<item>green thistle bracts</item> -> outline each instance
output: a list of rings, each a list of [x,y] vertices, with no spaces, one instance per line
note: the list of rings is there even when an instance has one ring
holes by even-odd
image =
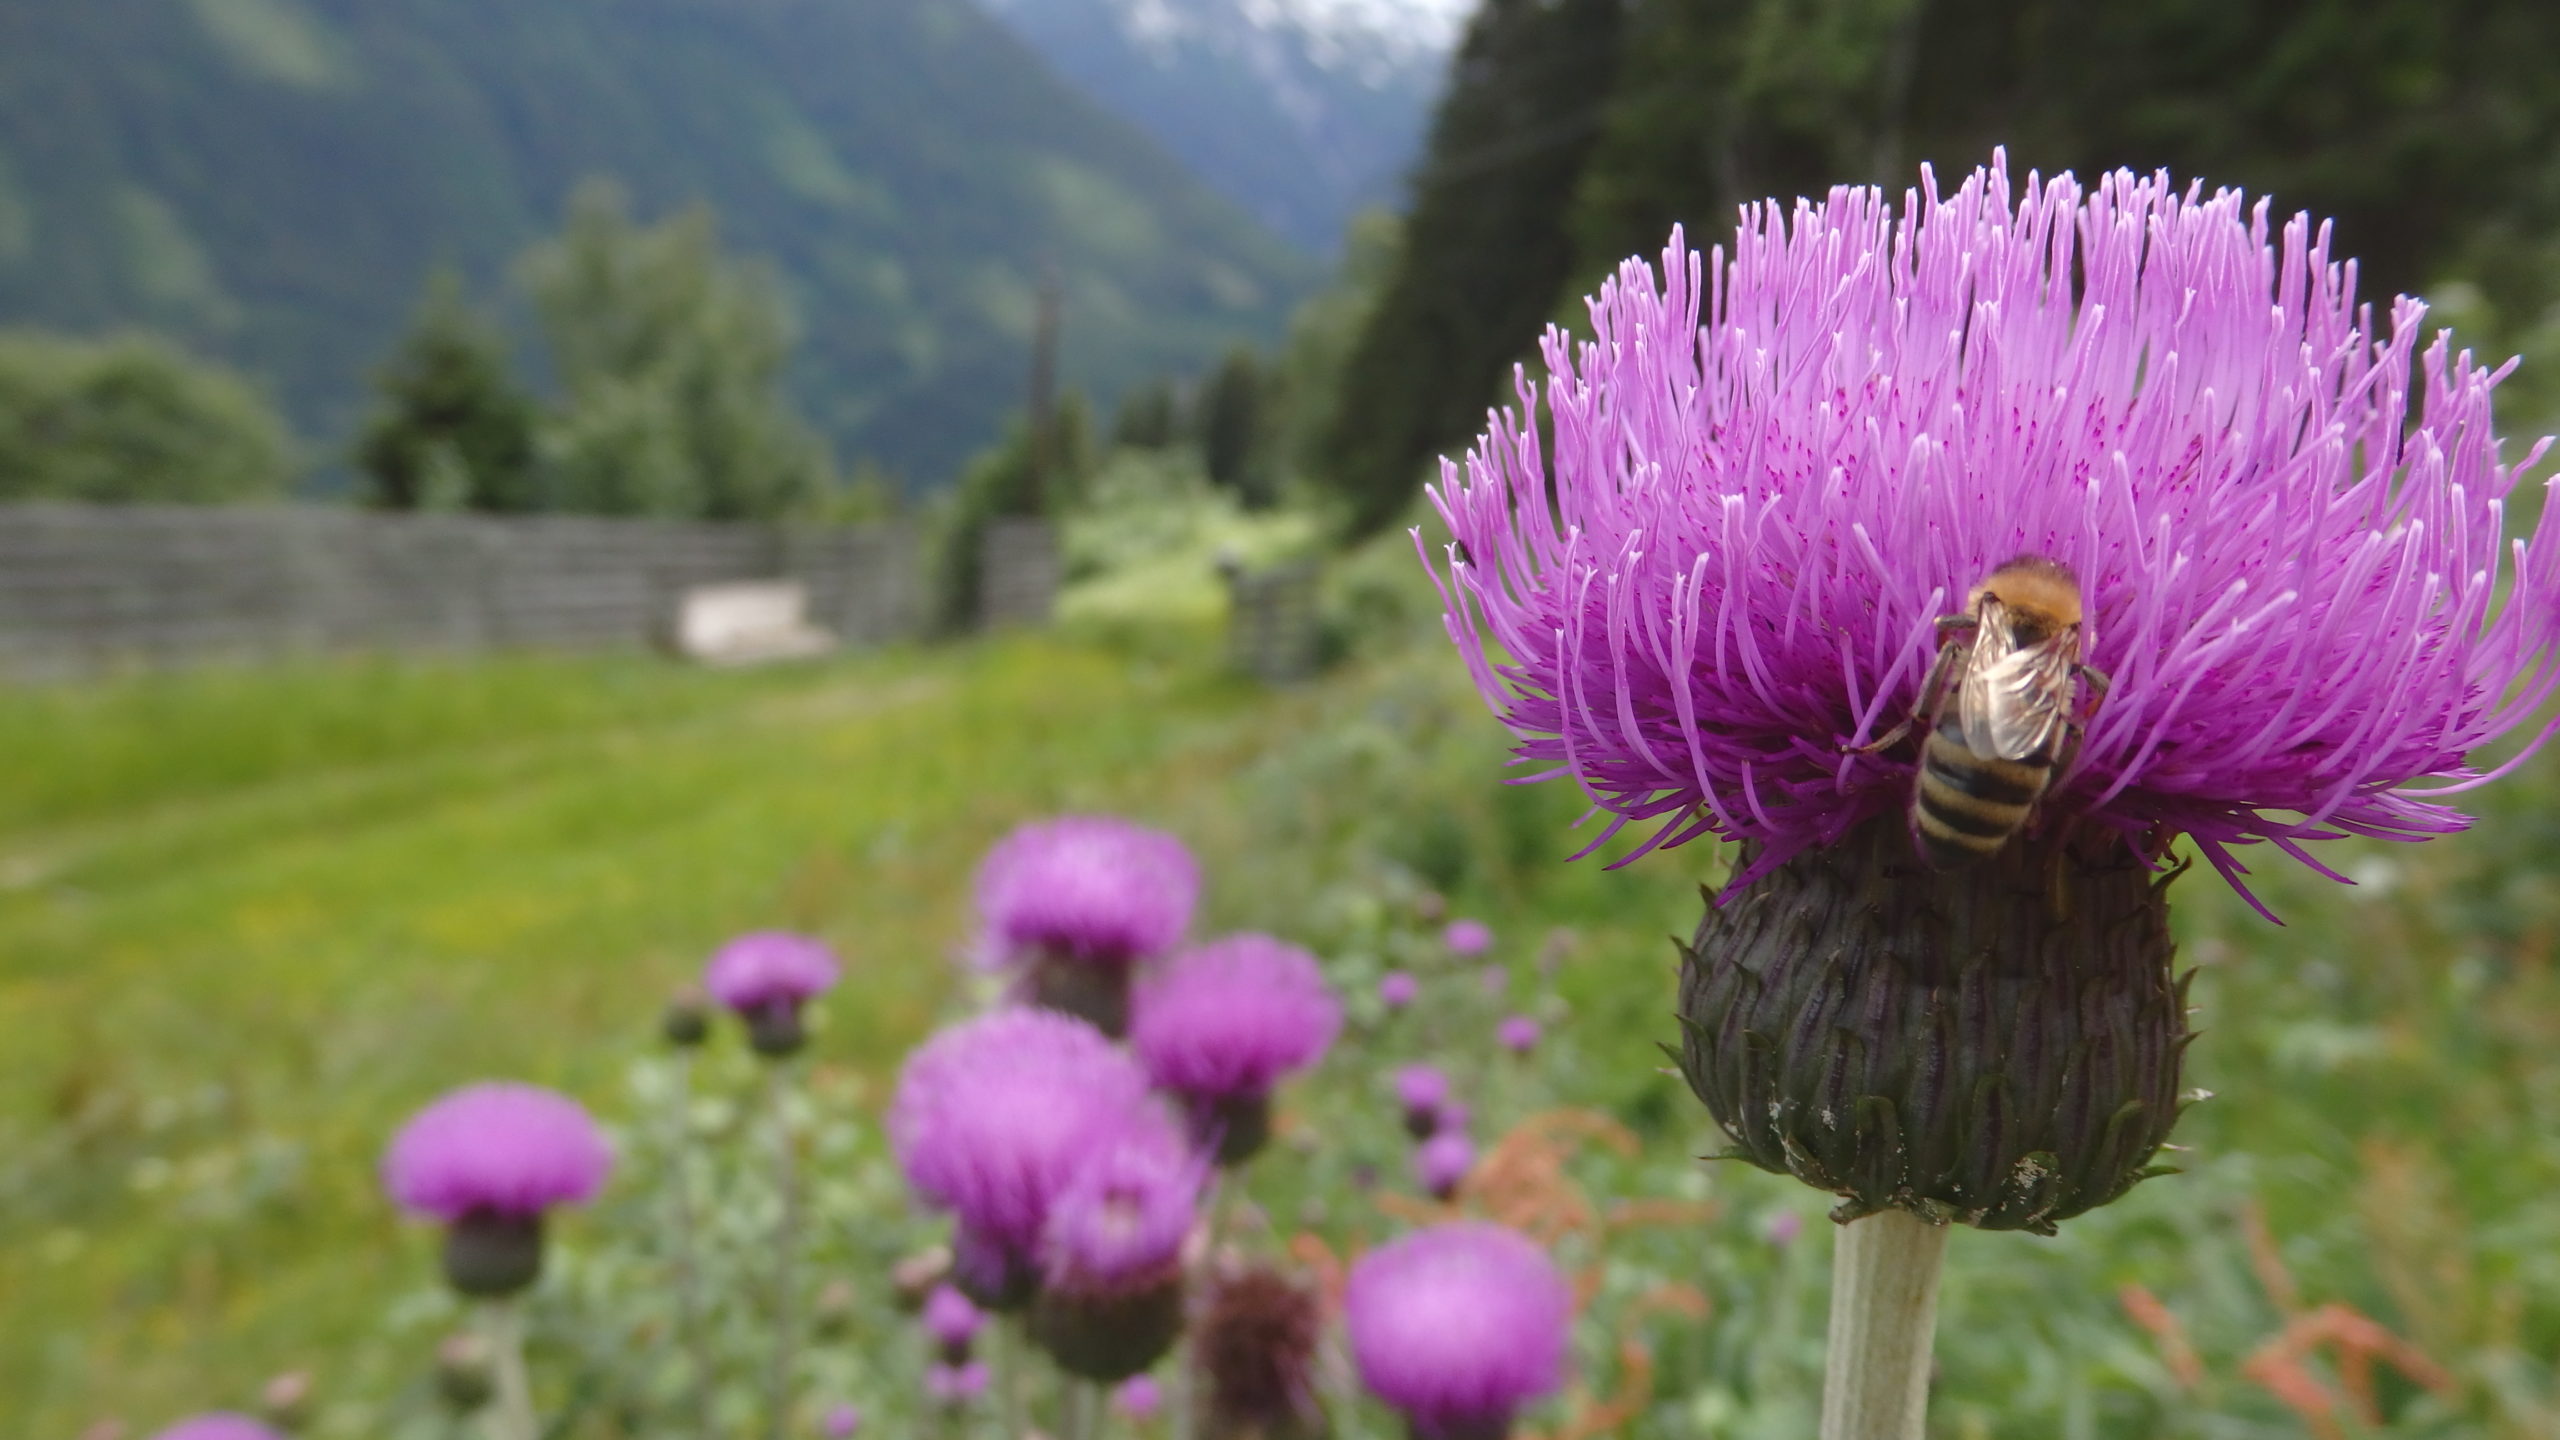
[[[1946,872],[1924,867],[1898,813],[1867,822],[1836,846],[1807,850],[1706,913],[1682,960],[1680,1068],[1736,1147],[1728,1154],[1844,1197],[1837,1221],[1898,1207],[1934,1221],[2044,1233],[2169,1168],[2151,1164],[2183,1107],[2179,1065],[2188,1041],[2184,980],[2173,979],[2165,875],[2154,873],[2111,837],[2097,858],[2021,839],[1979,865]]]

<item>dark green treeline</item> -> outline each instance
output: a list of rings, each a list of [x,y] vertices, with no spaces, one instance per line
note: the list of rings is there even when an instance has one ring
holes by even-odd
[[[1322,458],[1359,531],[1402,517],[1433,456],[1464,445],[1506,393],[1511,363],[1532,358],[1537,331],[1622,257],[1656,253],[1676,221],[1703,247],[1729,234],[1737,206],[1763,197],[1819,195],[1842,181],[1909,185],[1923,159],[1959,176],[2005,144],[2015,172],[2159,167],[2335,218],[2338,252],[2359,257],[2365,295],[2379,298],[2465,277],[2520,314],[2537,314],[2560,293],[2560,93],[2545,73],[2560,48],[2560,7],[2543,0],[1538,0],[1534,0],[1488,0],[1470,33],[1415,185],[1405,258],[1354,351]]]

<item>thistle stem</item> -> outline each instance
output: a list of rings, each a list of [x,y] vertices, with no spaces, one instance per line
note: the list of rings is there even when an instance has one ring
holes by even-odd
[[[1928,1395],[1937,1297],[1948,1229],[1899,1210],[1888,1210],[1841,1227],[1835,1252],[1821,1440],[1922,1440]]]
[[[537,1440],[539,1431],[531,1397],[529,1377],[524,1357],[522,1313],[511,1300],[497,1300],[486,1303],[481,1320],[492,1351],[496,1393],[488,1414],[488,1429],[491,1440]]]
[[[776,1059],[766,1066],[767,1096],[775,1138],[775,1179],[781,1207],[777,1230],[774,1281],[774,1338],[768,1389],[768,1440],[784,1440],[788,1432],[793,1367],[797,1350],[796,1255],[800,1240],[801,1210],[796,1155],[788,1119],[789,1063]]]
[[[1022,1440],[1026,1433],[1028,1420],[1025,1372],[1030,1364],[1029,1349],[1019,1320],[1008,1316],[990,1328],[997,1373],[994,1381],[1001,1390],[1002,1440]]]
[[[711,1408],[712,1374],[703,1315],[697,1227],[693,1199],[691,1126],[689,1120],[692,1059],[688,1053],[679,1051],[674,1060],[675,1075],[669,1144],[671,1219],[679,1343],[687,1355],[690,1371],[690,1404],[700,1440],[716,1440]]]

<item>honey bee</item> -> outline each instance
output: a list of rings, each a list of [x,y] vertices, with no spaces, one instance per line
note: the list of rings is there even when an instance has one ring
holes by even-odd
[[[1927,727],[1908,818],[1928,862],[1942,870],[1973,863],[1998,853],[2021,828],[2077,744],[2084,722],[2075,714],[2078,689],[2085,683],[2095,702],[2109,688],[2105,675],[2081,663],[2083,603],[2078,583],[2068,568],[2043,556],[2022,555],[1999,566],[1969,593],[1966,612],[1938,619],[1939,647],[1912,715],[1864,750],[1881,750],[1901,739],[1917,723]]]

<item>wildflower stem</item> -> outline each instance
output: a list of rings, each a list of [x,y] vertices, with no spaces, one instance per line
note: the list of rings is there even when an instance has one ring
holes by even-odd
[[[691,1055],[680,1049],[675,1057],[669,1143],[671,1223],[679,1337],[690,1367],[690,1404],[701,1440],[712,1440],[715,1434],[711,1409],[712,1373],[703,1318],[697,1224],[694,1212],[690,1112]]]
[[[1927,1402],[1938,1288],[1948,1229],[1899,1210],[1886,1210],[1841,1228],[1835,1253],[1821,1440],[1922,1440]]]
[[[1025,1372],[1030,1362],[1030,1353],[1020,1319],[1008,1317],[990,1327],[992,1346],[995,1352],[996,1383],[1001,1390],[1000,1403],[1004,1427],[1001,1433],[1003,1440],[1019,1440],[1027,1433],[1027,1405]]]
[[[522,1312],[512,1300],[492,1300],[484,1306],[482,1319],[493,1362],[496,1393],[488,1414],[488,1428],[491,1440],[537,1440],[538,1426],[531,1398],[529,1378],[524,1358]]]
[[[796,1260],[802,1218],[795,1148],[789,1122],[790,1072],[788,1062],[777,1058],[766,1065],[767,1099],[775,1140],[775,1180],[780,1206],[774,1266],[774,1337],[768,1389],[768,1440],[784,1440],[788,1430],[792,1376],[797,1347]]]

